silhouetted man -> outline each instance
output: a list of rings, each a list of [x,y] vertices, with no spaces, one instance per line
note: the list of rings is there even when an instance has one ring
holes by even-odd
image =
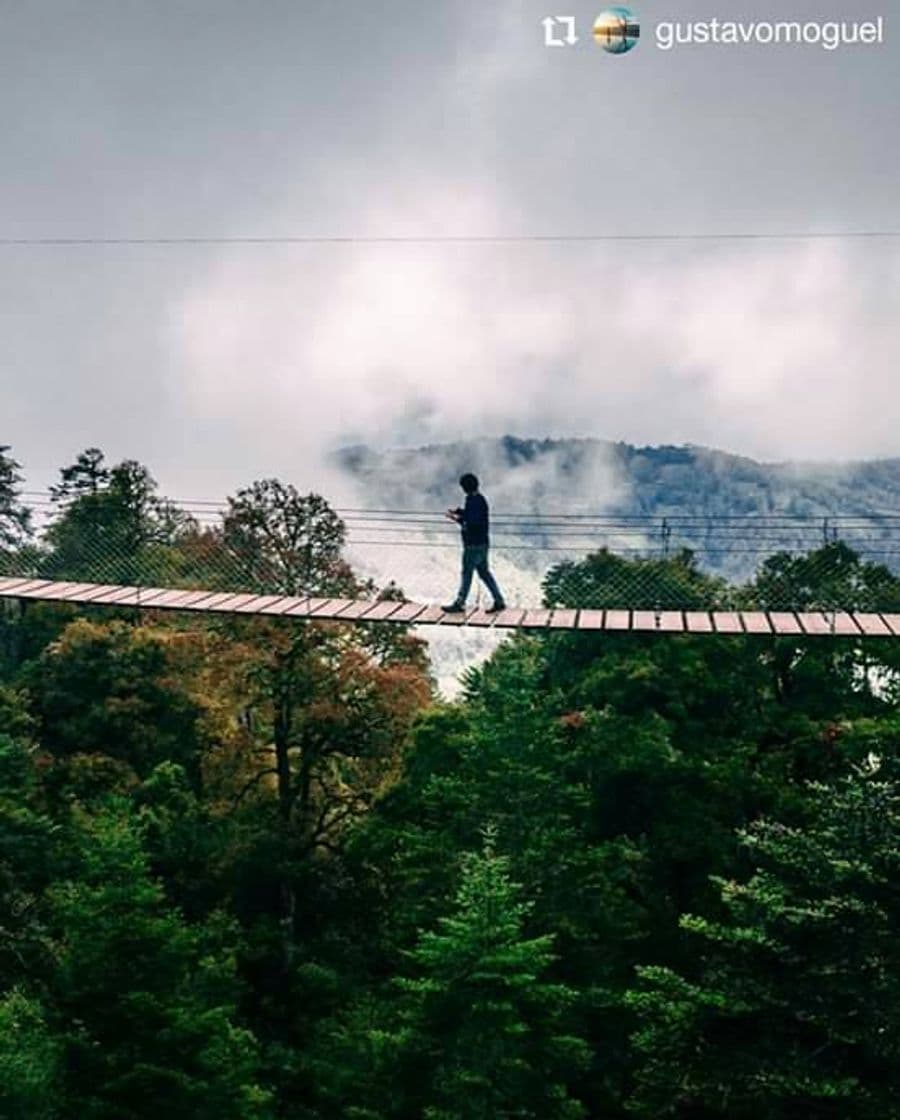
[[[466,495],[464,508],[447,509],[445,516],[461,525],[463,546],[461,583],[455,601],[442,609],[455,614],[464,611],[473,576],[476,572],[493,597],[493,605],[487,609],[487,613],[495,613],[504,609],[505,605],[501,592],[488,566],[489,530],[489,509],[487,501],[479,491],[478,478],[469,472],[461,476],[459,483]]]

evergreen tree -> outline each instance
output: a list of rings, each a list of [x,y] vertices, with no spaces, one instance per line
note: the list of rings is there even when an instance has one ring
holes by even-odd
[[[7,454],[10,450],[9,445],[0,445],[0,576],[4,571],[4,567],[12,572],[12,558],[9,554],[23,545],[31,535],[31,512],[20,500],[19,484],[21,483],[20,464]]]
[[[269,1094],[256,1083],[258,1057],[255,1037],[235,1022],[239,991],[235,970],[234,930],[222,919],[210,918],[203,926],[191,927],[166,904],[161,886],[150,876],[140,831],[125,803],[112,801],[106,811],[76,819],[77,875],[54,886],[49,895],[58,938],[58,962],[50,988],[65,1049],[63,1120],[156,1120],[161,1114],[176,1120],[262,1120],[270,1115]]]
[[[44,1010],[38,1001],[17,987],[0,996],[0,1115],[6,1120],[56,1120],[61,1110],[60,1073],[61,1046],[48,1027]]]
[[[555,960],[552,935],[528,936],[524,930],[533,905],[521,899],[520,887],[510,878],[508,859],[494,851],[494,829],[488,829],[482,852],[465,856],[453,914],[439,920],[437,930],[422,932],[409,957],[411,975],[397,980],[401,993],[400,1030],[396,1036],[401,1067],[405,1070],[407,1091],[422,1093],[414,1111],[429,1120],[493,1120],[503,1117],[565,1120],[585,1115],[582,1107],[570,1094],[568,1086],[588,1060],[587,1046],[566,1027],[575,992],[547,976]]]
[[[900,921],[900,786],[895,759],[879,775],[876,764],[832,787],[812,785],[806,824],[790,826],[762,820],[741,834],[753,872],[747,881],[719,880],[723,917],[684,916],[681,925],[694,944],[698,967],[685,975],[659,966],[639,969],[640,983],[628,999],[641,1024],[633,1040],[639,1060],[633,1110],[641,1116],[784,1120],[868,1120],[897,1115],[900,1086],[900,953],[896,932]]]
[[[61,470],[61,482],[51,491],[61,510],[45,536],[50,549],[49,571],[58,576],[102,582],[123,583],[173,582],[179,574],[179,558],[173,547],[184,537],[196,534],[196,525],[190,517],[157,495],[158,484],[144,465],[128,459],[110,468],[104,467],[102,451],[91,449],[81,454],[74,464]]]

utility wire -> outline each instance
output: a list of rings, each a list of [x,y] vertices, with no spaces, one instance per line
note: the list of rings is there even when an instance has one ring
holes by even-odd
[[[344,245],[366,244],[377,245],[576,243],[624,242],[756,241],[819,240],[867,240],[900,238],[900,230],[851,230],[845,231],[723,232],[701,233],[657,233],[540,234],[363,236],[352,235],[344,236],[309,235],[303,236],[257,236],[88,237],[0,237],[0,247],[101,247],[124,246],[144,247],[203,246]]]

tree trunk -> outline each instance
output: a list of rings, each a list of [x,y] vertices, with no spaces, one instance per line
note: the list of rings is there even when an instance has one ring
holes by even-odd
[[[289,867],[286,866],[292,846],[291,825],[292,805],[294,794],[289,753],[292,725],[292,706],[290,694],[290,685],[293,656],[292,650],[285,659],[278,658],[274,696],[274,721],[273,736],[276,759],[279,817],[281,878],[279,886],[282,959],[282,968],[286,974],[289,970],[293,959],[296,898]]]

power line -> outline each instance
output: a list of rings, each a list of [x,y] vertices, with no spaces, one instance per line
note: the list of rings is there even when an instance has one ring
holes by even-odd
[[[0,247],[14,248],[19,247],[138,247],[355,245],[497,244],[643,242],[868,240],[900,238],[900,230],[850,230],[846,231],[818,231],[671,233],[524,234],[374,236],[358,235],[336,236],[317,235],[229,236],[138,237],[0,237]]]
[[[819,529],[826,520],[829,526],[868,528],[873,524],[900,522],[900,513],[832,514],[749,513],[745,514],[679,514],[651,513],[643,514],[591,513],[556,511],[548,513],[522,511],[491,514],[492,525],[507,527],[510,522],[523,522],[532,525],[552,527],[556,523],[569,527],[572,522],[588,528],[638,525],[699,527],[712,525],[728,531],[738,531],[744,526],[754,526],[753,530],[810,526]],[[352,507],[332,507],[335,513],[349,523],[364,521],[427,527],[436,521],[443,521],[444,510],[401,509]],[[228,510],[228,502],[210,499],[183,499],[164,497],[164,501],[184,512],[209,517]],[[34,508],[64,508],[78,496],[54,502],[49,490],[22,490],[21,495]]]

